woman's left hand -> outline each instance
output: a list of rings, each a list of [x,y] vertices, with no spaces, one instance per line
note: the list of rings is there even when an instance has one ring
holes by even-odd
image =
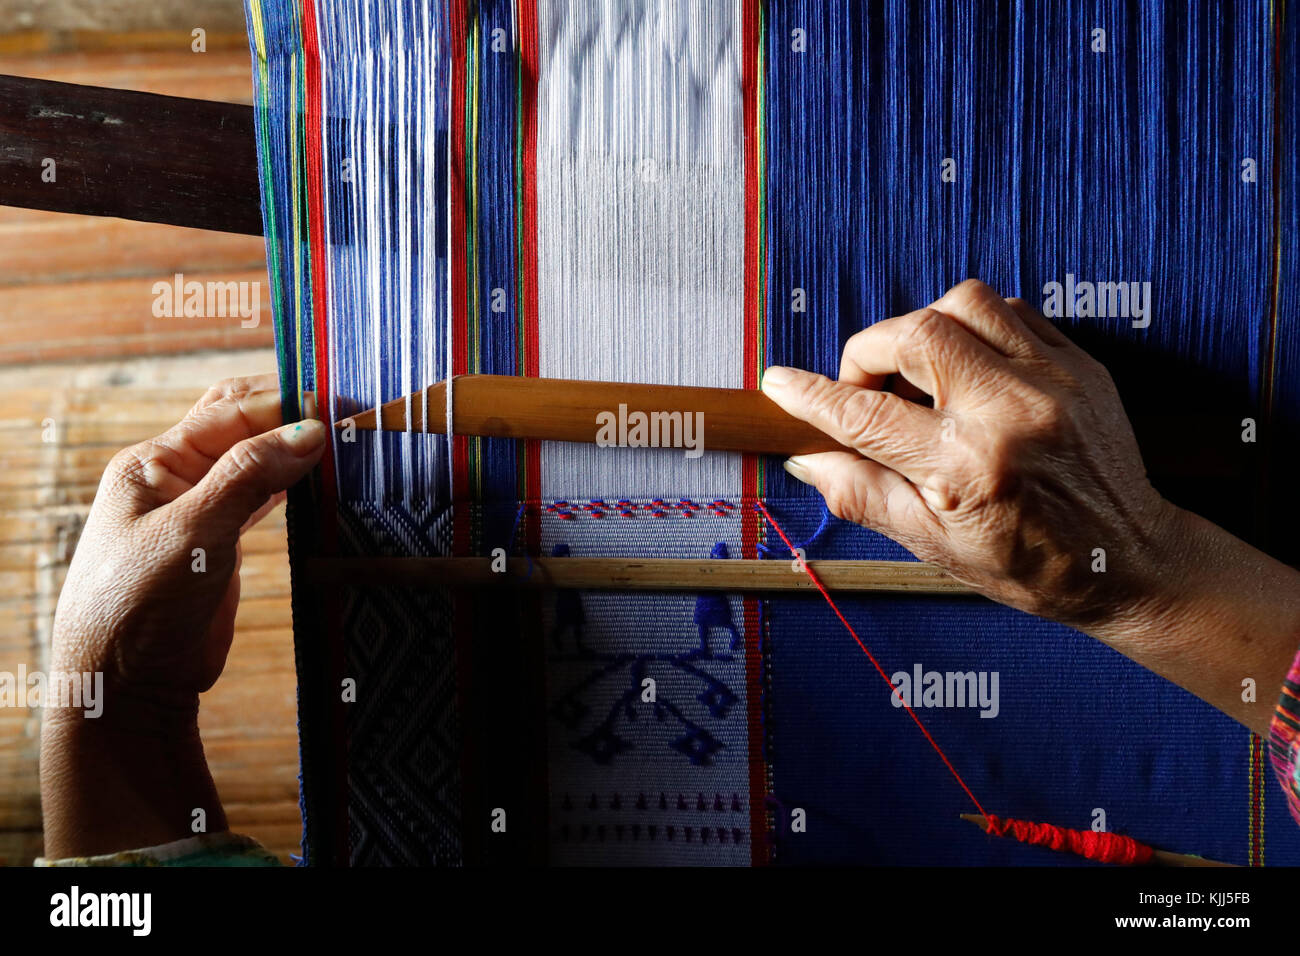
[[[198,695],[212,686],[221,673],[231,646],[239,595],[240,533],[273,507],[282,492],[310,472],[323,453],[326,427],[314,419],[282,426],[277,380],[273,376],[228,380],[212,387],[176,427],[115,455],[104,474],[61,593],[54,624],[51,669],[55,674],[85,674],[103,682],[98,712],[47,705],[43,722],[41,770],[47,856],[78,856],[165,842],[193,833],[194,810],[203,810],[209,833],[226,827],[197,736]]]

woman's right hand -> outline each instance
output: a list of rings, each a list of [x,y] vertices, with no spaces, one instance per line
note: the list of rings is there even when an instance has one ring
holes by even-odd
[[[1255,677],[1270,701],[1300,640],[1300,575],[1167,501],[1149,483],[1131,427],[1109,373],[1024,301],[1005,299],[982,282],[967,280],[924,309],[874,324],[849,339],[837,381],[799,369],[768,368],[761,387],[784,410],[820,428],[852,450],[795,457],[785,465],[791,474],[819,489],[834,515],[880,531],[993,600],[1085,630],[1255,727],[1267,726],[1266,708],[1243,707],[1241,680]]]

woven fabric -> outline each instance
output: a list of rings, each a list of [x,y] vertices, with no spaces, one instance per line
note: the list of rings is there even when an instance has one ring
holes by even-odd
[[[766,363],[834,372],[846,337],[869,323],[922,306],[970,274],[1049,310],[1049,289],[1106,283],[1110,297],[1056,319],[1113,371],[1163,493],[1285,557],[1291,539],[1279,514],[1297,416],[1297,205],[1295,16],[1281,4],[972,3],[818,0],[604,4],[489,0],[248,0],[268,249],[287,414],[313,389],[332,422],[458,373],[485,373],[753,387]],[[1044,850],[985,838],[958,818],[966,800],[828,609],[816,599],[603,593],[481,595],[393,589],[321,591],[302,572],[311,556],[446,555],[788,557],[766,535],[752,505],[760,499],[811,558],[909,558],[891,541],[826,517],[819,499],[772,463],[749,458],[389,433],[335,442],[316,480],[291,499],[307,857],[311,862],[798,863],[1070,863]],[[1202,703],[1076,632],[979,601],[907,598],[845,600],[844,610],[891,673],[971,675],[974,704],[926,708],[925,719],[991,813],[1088,829],[1097,822],[1156,846],[1244,863],[1300,862],[1300,839],[1267,777],[1262,741]],[[338,700],[345,679],[357,680],[356,701]],[[1242,442],[1245,418],[1263,438]]]

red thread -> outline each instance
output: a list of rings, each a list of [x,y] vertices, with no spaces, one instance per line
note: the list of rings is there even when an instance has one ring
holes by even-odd
[[[1105,832],[1080,831],[1047,824],[1011,819],[1002,819],[986,814],[987,833],[998,836],[1011,836],[1020,842],[1044,847],[1063,852],[1070,852],[1096,862],[1127,865],[1141,865],[1150,863],[1154,855],[1153,848],[1126,836]]]
[[[741,0],[741,80],[744,163],[744,200],[743,321],[741,345],[742,387],[756,390],[760,370],[765,363],[764,332],[766,321],[763,300],[763,218],[762,197],[765,177],[759,141],[766,125],[761,104],[763,78],[762,63],[763,0]],[[766,755],[766,719],[761,607],[757,596],[748,593],[742,597],[748,749],[748,771],[750,795],[751,865],[764,865],[772,861],[766,798],[770,790],[770,774]],[[761,458],[746,453],[741,464],[741,500],[756,500],[760,492],[760,477],[765,466]],[[751,508],[741,512],[741,559],[757,559],[761,522]]]
[[[540,73],[539,30],[537,0],[521,0],[516,4],[519,32],[519,109],[520,163],[516,173],[522,185],[521,222],[517,223],[521,279],[522,336],[522,364],[516,372],[530,378],[540,376],[539,278],[537,169],[538,106],[538,84]],[[541,441],[530,440],[523,443],[521,499],[541,493]],[[528,555],[541,554],[541,515],[530,512],[525,519],[525,542]]]
[[[799,562],[802,569],[820,592],[832,610],[872,663],[893,694],[896,688],[885,671],[832,599],[828,591],[760,500],[755,505],[771,525],[786,546]],[[920,719],[907,702],[900,699],[905,709],[956,780],[983,816],[991,819],[962,777]]]
[[[329,340],[327,318],[327,277],[324,226],[323,148],[322,143],[323,115],[316,0],[304,0],[301,6],[304,67],[306,86],[303,109],[304,149],[307,181],[308,239],[311,260],[309,277],[314,329],[314,368],[319,418],[330,422]],[[345,708],[335,703],[330,712],[329,722],[336,749],[330,775],[332,793],[331,822],[334,832],[333,865],[347,866],[351,855],[346,776],[348,740]],[[328,555],[337,553],[337,490],[334,480],[334,450],[332,436],[328,434],[318,471],[321,500],[316,513],[321,516],[321,551]],[[340,596],[334,591],[323,594],[328,666],[336,687],[346,672]]]
[[[1049,824],[999,818],[987,813],[923,723],[907,703],[902,700],[903,706],[956,780],[986,820],[989,834],[1000,836],[1010,835],[1020,842],[1072,853],[1096,862],[1130,865],[1148,864],[1154,856],[1154,849],[1129,837],[1110,833],[1074,830]],[[869,659],[885,682],[894,690],[892,681],[833,600],[826,588],[760,500],[754,503],[825,599],[833,611]]]

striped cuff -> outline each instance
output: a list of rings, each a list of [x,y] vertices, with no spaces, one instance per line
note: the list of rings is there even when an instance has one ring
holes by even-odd
[[[1300,823],[1300,654],[1298,654],[1285,678],[1276,710],[1272,718],[1269,737],[1270,758],[1287,799],[1291,815]]]

